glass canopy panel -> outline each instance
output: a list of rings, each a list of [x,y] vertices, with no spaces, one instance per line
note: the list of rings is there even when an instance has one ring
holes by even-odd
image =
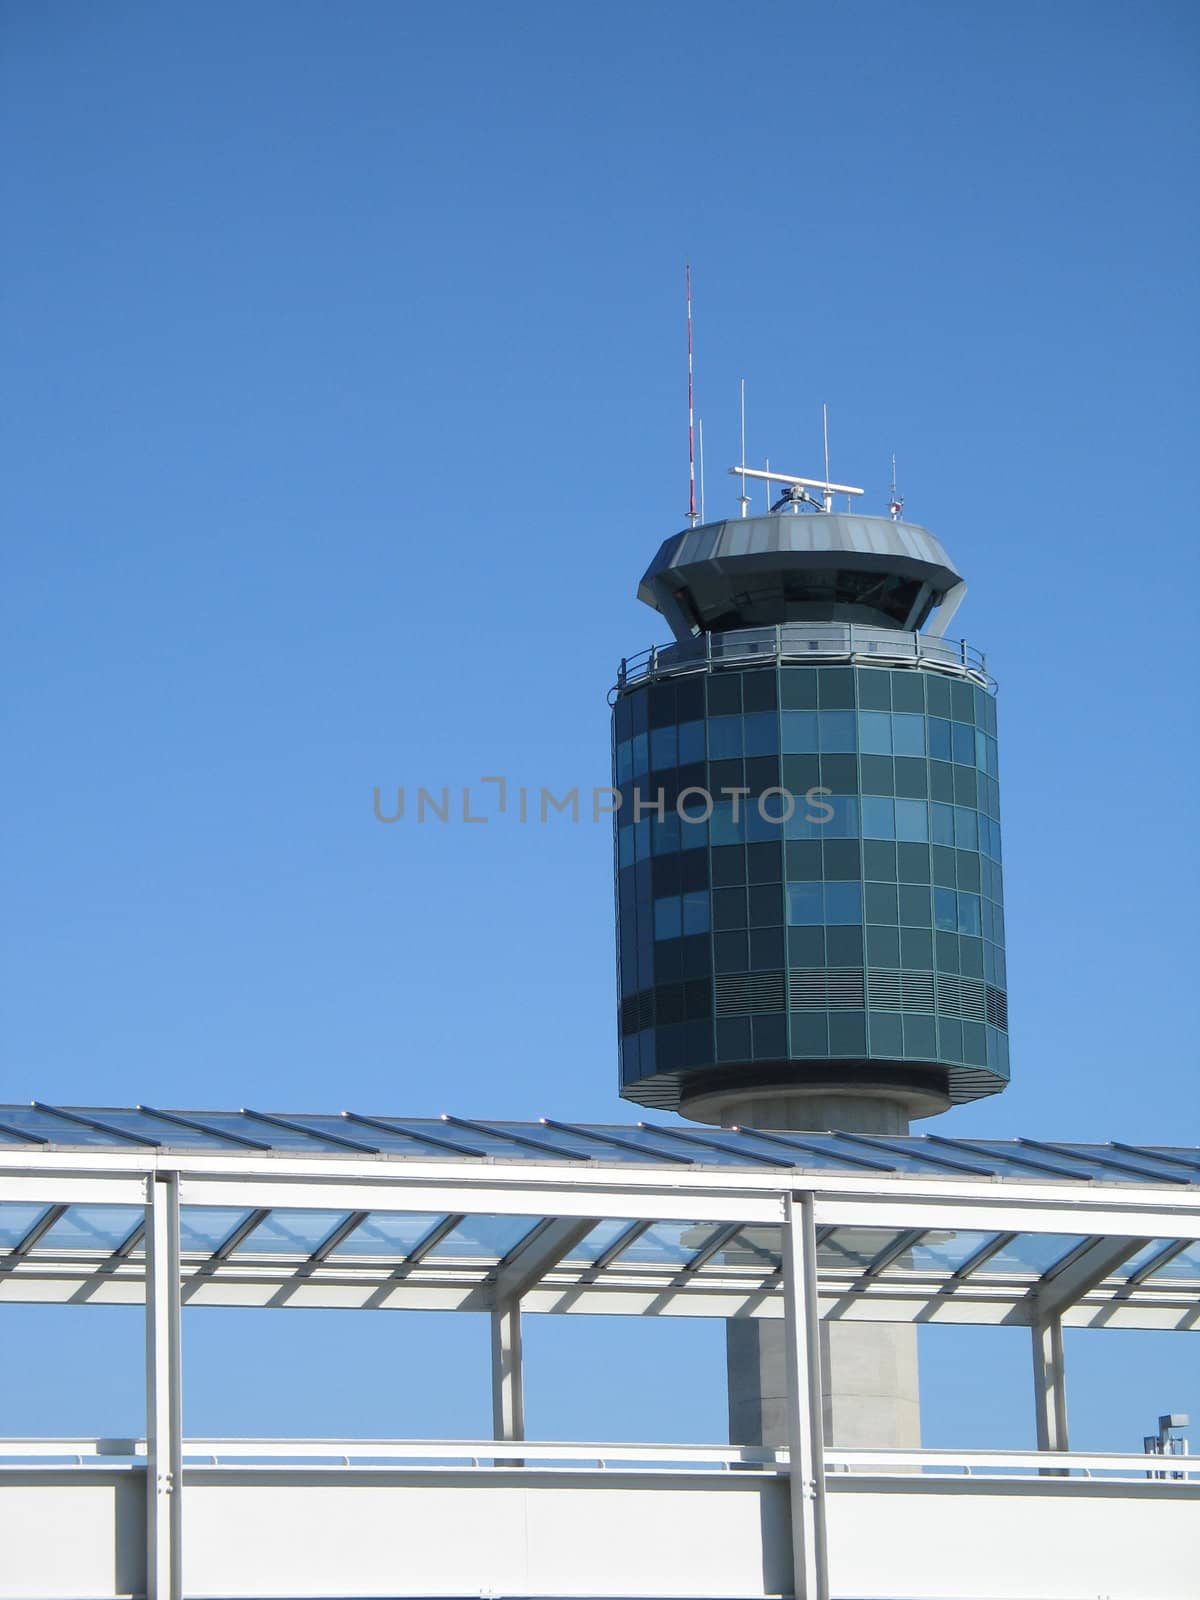
[[[997,1236],[994,1232],[971,1230],[931,1230],[895,1263],[885,1269],[885,1273],[897,1270],[909,1270],[925,1273],[950,1275],[958,1271],[990,1241]]]
[[[990,1257],[971,1273],[969,1277],[991,1275],[1028,1275],[1041,1276],[1062,1261],[1085,1241],[1085,1235],[1035,1234],[1020,1234],[997,1253]]]
[[[846,1226],[835,1228],[832,1233],[819,1243],[817,1252],[819,1268],[836,1272],[854,1271],[861,1272],[885,1251],[892,1247],[902,1235],[900,1230]]]
[[[231,1253],[232,1257],[271,1255],[309,1256],[350,1214],[344,1211],[316,1209],[274,1209]]]
[[[495,1264],[507,1257],[530,1232],[544,1220],[541,1216],[496,1216],[476,1215],[467,1217],[429,1251],[426,1260],[451,1258],[481,1260]]]
[[[782,1257],[782,1228],[769,1226],[751,1226],[743,1229],[711,1257],[699,1271],[698,1276],[712,1269],[725,1267],[754,1268],[763,1273],[780,1269]]]
[[[352,1257],[385,1258],[401,1262],[445,1217],[440,1213],[402,1213],[383,1212],[369,1214],[357,1228],[330,1252],[330,1260]]]
[[[131,1142],[136,1139],[151,1139],[166,1147],[182,1149],[215,1149],[227,1151],[245,1147],[232,1140],[228,1140],[215,1133],[206,1133],[139,1110],[105,1108],[94,1113],[98,1119],[131,1135]],[[196,1121],[205,1121],[203,1114],[197,1114]]]
[[[415,1139],[398,1128],[381,1128],[372,1123],[359,1122],[337,1115],[306,1115],[293,1119],[318,1136],[329,1135],[331,1144],[338,1140],[350,1141],[389,1154],[412,1155],[428,1155],[433,1153],[427,1143]],[[274,1139],[274,1134],[283,1130],[261,1129],[256,1125],[252,1136]],[[353,1155],[344,1145],[337,1145],[345,1154]]]
[[[500,1126],[486,1129],[476,1124],[468,1128],[449,1123],[439,1123],[429,1130],[444,1139],[470,1147],[486,1155],[506,1159],[536,1160],[552,1159],[553,1153],[548,1150],[535,1149],[508,1136]],[[543,1129],[540,1136],[548,1143],[556,1142],[552,1133]],[[539,1137],[538,1130],[532,1129],[529,1135],[530,1139]]]
[[[1189,1174],[1183,1167],[1156,1156],[1153,1150],[1124,1150],[1103,1146],[1063,1146],[1062,1149],[1070,1149],[1073,1157],[1086,1161],[1095,1168],[1095,1176],[1105,1174],[1109,1181],[1139,1181],[1153,1182],[1159,1178],[1187,1181]],[[1194,1175],[1200,1178],[1200,1168]],[[1051,1160],[1058,1159],[1053,1154]]]
[[[30,1106],[5,1107],[0,1113],[0,1119],[11,1128],[29,1132],[57,1144],[81,1146],[94,1146],[124,1148],[128,1142],[118,1134],[105,1132]]]
[[[182,1252],[212,1255],[235,1230],[243,1224],[251,1213],[248,1208],[185,1206],[180,1210],[180,1244]]]
[[[1026,1178],[1032,1181],[1054,1181],[1055,1177],[1119,1181],[1122,1175],[1076,1156],[1018,1145],[1015,1141],[970,1141],[974,1156],[956,1147],[945,1152],[951,1157],[960,1156],[964,1161],[977,1160],[1000,1175]],[[1130,1181],[1136,1181],[1130,1173]]]
[[[50,1250],[110,1253],[118,1248],[144,1220],[144,1208],[135,1206],[71,1205],[38,1242],[33,1251],[34,1255]]]
[[[0,1205],[0,1249],[12,1249],[24,1239],[39,1218],[43,1216],[48,1208],[44,1205],[34,1204],[5,1203]]]
[[[227,1128],[233,1132],[269,1145],[275,1149],[295,1152],[299,1154],[328,1152],[346,1154],[344,1146],[324,1137],[320,1130],[314,1127],[311,1132],[282,1127],[246,1111],[238,1114],[224,1113],[206,1113],[199,1119],[216,1129]],[[310,1119],[288,1118],[306,1124]],[[360,1141],[365,1144],[371,1144],[369,1137]],[[348,1131],[345,1137],[354,1137]]]
[[[1149,1274],[1145,1282],[1156,1286],[1161,1282],[1167,1280],[1200,1280],[1200,1242],[1192,1244],[1180,1254],[1174,1256],[1159,1268]]]
[[[632,1149],[623,1148],[595,1136],[582,1127],[563,1128],[560,1124],[546,1128],[538,1124],[532,1129],[536,1133],[541,1133],[556,1145],[576,1151],[580,1157],[608,1163],[633,1162],[651,1162],[662,1159],[651,1150],[639,1148]],[[621,1140],[637,1130],[614,1128],[612,1133]],[[682,1148],[678,1153],[684,1155]]]
[[[568,1262],[591,1265],[622,1236],[631,1226],[629,1219],[605,1219],[597,1224],[580,1242],[571,1249],[563,1259]]]
[[[706,1165],[730,1165],[744,1167],[760,1161],[768,1149],[765,1145],[759,1150],[744,1148],[741,1133],[715,1127],[700,1134],[697,1139],[675,1136],[672,1130],[650,1127],[627,1131],[641,1135],[639,1143],[666,1156],[686,1157],[693,1162]],[[774,1152],[774,1161],[789,1160],[788,1153],[781,1148]]]
[[[773,1134],[768,1138],[764,1135],[757,1135],[762,1154],[772,1153],[775,1157],[790,1158],[798,1169],[826,1169],[860,1173],[870,1170],[894,1170],[899,1157],[894,1157],[891,1153],[844,1144],[833,1134]],[[755,1138],[753,1130],[746,1130],[748,1139]]]
[[[973,1173],[982,1176],[991,1175],[991,1164],[985,1156],[973,1156],[963,1151],[923,1147],[918,1140],[906,1141],[899,1140],[875,1142],[868,1136],[857,1137],[852,1141],[848,1141],[841,1147],[846,1156],[857,1155],[898,1171],[937,1176],[959,1175],[969,1177]]]
[[[454,1156],[456,1150],[466,1157],[485,1152],[472,1130],[457,1128],[438,1119],[402,1119],[389,1117],[377,1119],[386,1123],[396,1139],[404,1141],[405,1153],[441,1157]],[[386,1136],[372,1124],[361,1131],[368,1143],[377,1131],[383,1140]]]
[[[637,1237],[615,1258],[614,1265],[621,1266],[643,1264],[683,1266],[722,1231],[722,1227],[707,1223],[665,1221],[655,1223]]]

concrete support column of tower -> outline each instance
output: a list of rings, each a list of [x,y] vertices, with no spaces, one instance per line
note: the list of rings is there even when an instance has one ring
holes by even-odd
[[[917,1330],[909,1324],[826,1322],[820,1328],[826,1445],[844,1448],[920,1448],[920,1417]],[[765,1319],[731,1319],[727,1324],[727,1364],[730,1443],[787,1446],[787,1364],[783,1323]],[[908,1133],[908,1108],[901,1102],[867,1096],[794,1094],[749,1097],[741,1104],[722,1106],[727,1121],[783,1131],[827,1129],[882,1135]]]

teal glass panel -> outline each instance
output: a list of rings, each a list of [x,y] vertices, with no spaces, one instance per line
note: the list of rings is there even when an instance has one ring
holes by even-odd
[[[784,667],[780,674],[780,702],[782,707],[789,709],[815,709],[817,704],[817,681],[816,672],[810,668]]]
[[[863,838],[895,839],[895,803],[892,799],[876,796],[863,796],[861,800]]]
[[[802,926],[822,924],[823,920],[823,884],[819,882],[789,882],[787,886],[787,916],[789,924]]]
[[[871,1055],[900,1058],[903,1054],[903,1029],[900,1015],[869,1010],[867,1019],[870,1050]]]
[[[631,760],[631,774],[635,777],[644,775],[648,770],[649,751],[647,734],[639,733],[634,736],[631,742],[632,751]]]
[[[709,932],[709,896],[707,891],[693,891],[682,895],[682,931],[684,936]]]
[[[867,709],[879,711],[890,711],[892,707],[890,673],[884,670],[863,669],[858,671],[857,678],[858,701],[860,709]]]
[[[899,919],[897,892],[897,885],[893,883],[882,883],[868,882],[865,891],[865,914],[867,923],[897,924]]]
[[[952,758],[952,746],[951,725],[948,721],[932,716],[928,722],[928,734],[929,744],[928,751],[930,758],[949,762]]]
[[[746,842],[746,808],[744,804],[739,805],[738,818],[734,820],[731,802],[722,802],[714,806],[709,825],[709,836],[712,846],[719,846]]]
[[[931,900],[929,889],[923,885],[901,884],[899,888],[898,906],[899,920],[902,925],[927,928],[931,926]]]
[[[859,715],[860,739],[860,747],[863,752],[885,755],[892,754],[891,717],[887,713],[876,711],[861,711]]]
[[[650,761],[651,769],[656,771],[666,768],[674,768],[678,763],[678,741],[676,728],[672,726],[653,729],[650,734]]]
[[[896,836],[899,841],[924,842],[928,836],[928,818],[926,801],[897,798],[894,803]]]
[[[958,929],[958,912],[956,891],[938,886],[933,892],[934,925],[940,930],[953,933]]]
[[[617,786],[621,786],[632,778],[632,740],[626,740],[619,743],[616,748],[615,773]]]
[[[899,934],[897,928],[875,925],[866,928],[866,955],[868,967],[879,969],[896,969],[900,964],[899,948]]]
[[[835,1057],[857,1057],[866,1053],[866,1026],[865,1011],[830,1013],[828,1017],[829,1041],[830,1054]]]
[[[708,719],[708,754],[710,760],[720,760],[741,757],[743,753],[742,720],[740,716],[715,716]]]
[[[892,746],[894,754],[921,757],[926,755],[925,732],[925,719],[918,715],[897,714],[892,716]]]
[[[855,750],[855,717],[853,712],[841,710],[821,710],[818,714],[818,729],[821,752],[851,752]]]
[[[935,801],[930,803],[931,829],[931,836],[934,843],[946,846],[953,846],[955,842],[954,806]]]
[[[952,759],[957,764],[973,766],[975,753],[973,728],[961,723],[951,723],[952,743]]]
[[[862,922],[862,904],[861,885],[857,882],[837,882],[824,884],[825,920],[829,925],[847,924],[858,924]]]
[[[854,671],[849,668],[819,668],[818,673],[819,704],[823,709],[831,708],[854,707]]]
[[[892,682],[892,701],[894,710],[898,712],[923,714],[925,710],[925,691],[923,674],[913,671],[892,671],[890,675]]]
[[[682,911],[680,897],[676,895],[657,899],[654,904],[654,927],[656,940],[676,938],[681,937],[682,927]]]
[[[818,715],[816,711],[794,711],[784,710],[781,714],[782,736],[782,748],[785,753],[797,754],[816,753],[819,748]]]
[[[678,729],[678,762],[680,766],[689,765],[704,761],[706,755],[705,736],[705,723],[697,720],[681,724]]]
[[[776,713],[772,711],[761,711],[746,714],[743,719],[743,731],[744,753],[749,757],[769,755],[779,752],[779,725]]]

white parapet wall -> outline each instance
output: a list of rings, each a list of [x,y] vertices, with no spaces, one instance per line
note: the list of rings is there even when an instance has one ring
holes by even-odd
[[[184,1476],[183,1575],[188,1600],[327,1600],[474,1595],[709,1600],[793,1595],[788,1480],[779,1463],[684,1462],[669,1448],[599,1467],[587,1446],[523,1446],[537,1465],[492,1464],[493,1443],[446,1447],[443,1464],[353,1461],[360,1447],[346,1441],[346,1464],[332,1464],[327,1442],[320,1462],[238,1459],[247,1447],[212,1441],[214,1459],[205,1465],[191,1452]],[[956,1456],[912,1452],[886,1466],[846,1451],[831,1463],[826,1498],[831,1595],[879,1600],[1194,1600],[1200,1560],[1200,1474],[1187,1479],[1147,1478],[1135,1458]],[[7,1600],[125,1600],[145,1593],[144,1466],[135,1458],[113,1465],[82,1457],[76,1465],[8,1463],[0,1469],[0,1593]]]

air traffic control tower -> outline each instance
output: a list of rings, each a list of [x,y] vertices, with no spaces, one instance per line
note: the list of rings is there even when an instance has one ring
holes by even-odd
[[[994,685],[981,653],[944,637],[966,585],[937,538],[905,520],[894,492],[888,517],[835,511],[862,490],[770,474],[768,514],[748,515],[747,480],[768,474],[743,472],[742,516],[688,527],[664,541],[642,579],[638,597],[665,617],[676,640],[621,663],[613,699],[614,782],[622,797],[616,823],[620,1086],[624,1098],[704,1123],[882,1135],[907,1133],[909,1122],[1004,1088],[1009,1074]],[[828,1357],[827,1430],[833,1443],[906,1446],[920,1443],[914,1329],[840,1322]],[[785,1394],[773,1325],[740,1319],[729,1323],[730,1421],[733,1441],[770,1443],[782,1437]]]

